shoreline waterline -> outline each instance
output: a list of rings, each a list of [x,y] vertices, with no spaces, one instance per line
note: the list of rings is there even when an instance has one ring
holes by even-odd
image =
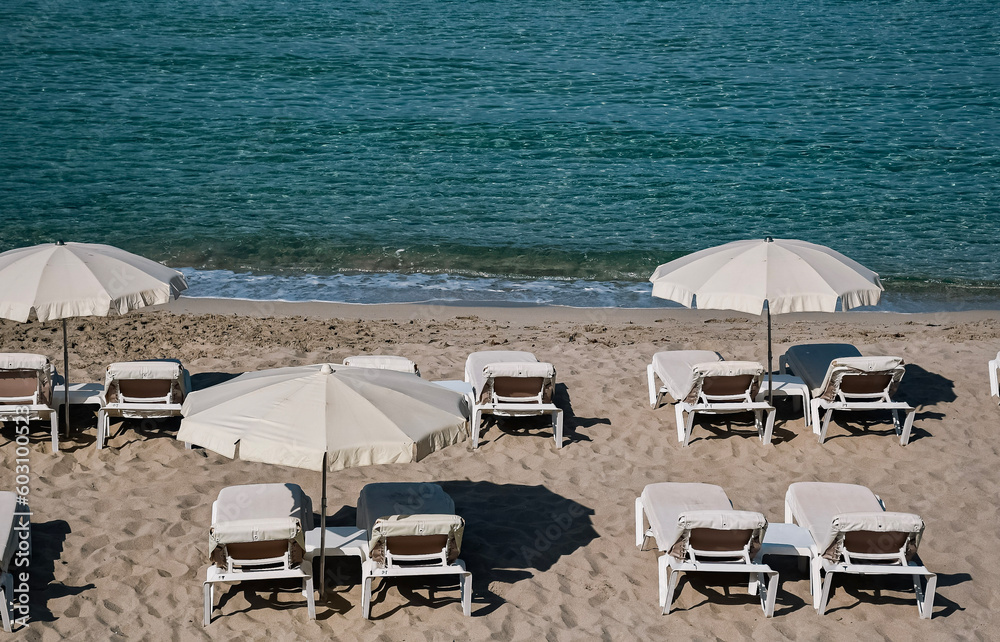
[[[180,268],[191,286],[184,296],[195,298],[260,301],[319,302],[354,304],[412,304],[497,307],[518,306],[562,306],[579,309],[646,309],[659,310],[684,309],[679,304],[651,297],[651,284],[645,281],[598,281],[572,277],[532,278],[498,275],[474,276],[444,273],[344,272],[328,274],[275,274]],[[881,312],[919,313],[956,312],[974,310],[1000,310],[1000,287],[942,283],[928,284],[900,283],[889,280],[879,306],[863,309]]]
[[[410,303],[344,303],[340,302],[259,300],[183,296],[163,306],[152,306],[148,310],[190,315],[226,315],[261,318],[294,317],[325,319],[390,320],[398,323],[473,318],[522,324],[537,324],[563,322],[590,324],[630,324],[648,326],[670,321],[716,323],[720,322],[763,323],[763,317],[734,311],[689,309],[681,307],[667,308],[588,308],[554,305],[439,303],[416,302]],[[957,323],[966,323],[998,319],[997,311],[990,310],[976,310],[904,313],[871,309],[832,313],[814,312],[790,313],[775,317],[776,327],[799,322],[818,323],[848,323],[860,326],[872,326],[895,322],[922,324],[932,326]]]

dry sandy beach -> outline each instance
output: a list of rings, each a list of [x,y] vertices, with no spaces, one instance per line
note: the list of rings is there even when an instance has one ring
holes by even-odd
[[[688,449],[676,442],[672,408],[649,409],[644,369],[654,351],[669,349],[715,349],[728,359],[766,360],[765,323],[758,317],[693,311],[286,304],[181,299],[167,309],[112,318],[70,320],[72,380],[99,381],[108,362],[178,356],[194,376],[195,388],[223,379],[223,374],[330,361],[365,352],[404,355],[416,361],[427,379],[461,379],[466,355],[480,349],[525,349],[557,367],[557,403],[566,410],[567,445],[557,451],[548,428],[527,421],[490,426],[476,452],[465,443],[434,453],[417,464],[349,469],[329,475],[330,512],[346,525],[353,522],[358,493],[365,483],[396,480],[441,482],[468,523],[462,556],[474,576],[473,617],[463,618],[456,589],[398,580],[376,593],[371,622],[360,618],[359,564],[351,559],[330,564],[335,577],[327,599],[317,602],[318,620],[309,622],[301,594],[264,585],[223,588],[211,626],[201,625],[201,604],[211,503],[224,486],[260,482],[297,482],[319,503],[319,473],[229,459],[202,450],[188,451],[172,437],[177,424],[166,421],[149,431],[133,423],[100,453],[94,448],[95,416],[82,408],[73,413],[73,432],[54,456],[41,424],[32,433],[30,506],[34,509],[31,624],[17,636],[26,640],[317,638],[405,640],[490,639],[539,640],[690,638],[695,639],[997,639],[1000,635],[1000,533],[996,502],[1000,492],[999,408],[989,395],[986,362],[1000,350],[1000,317],[996,313],[795,315],[775,317],[775,357],[795,342],[852,341],[866,354],[900,354],[908,365],[898,396],[917,407],[913,439],[901,448],[887,416],[841,415],[821,446],[789,405],[780,405],[773,446],[762,447],[751,425],[716,420],[698,425]],[[807,575],[782,558],[771,564],[782,573],[775,617],[768,621],[740,578],[683,579],[672,613],[664,618],[657,607],[656,552],[634,547],[634,499],[647,483],[667,481],[709,482],[723,486],[737,509],[762,511],[772,523],[783,521],[783,496],[790,482],[811,480],[861,483],[880,495],[889,509],[918,513],[927,524],[920,557],[940,578],[933,620],[919,620],[908,582],[867,578],[837,582],[828,613],[820,618],[809,604]],[[62,363],[59,324],[0,322],[0,351],[41,352]],[[4,489],[13,485],[13,426],[3,428]]]

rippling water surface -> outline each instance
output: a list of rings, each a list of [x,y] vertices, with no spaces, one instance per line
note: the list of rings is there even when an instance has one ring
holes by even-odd
[[[588,305],[649,305],[647,278],[657,264],[720,242],[768,235],[799,238],[832,246],[881,273],[898,308],[1000,306],[1000,4],[991,0],[856,2],[513,1],[433,2],[218,1],[86,2],[8,0],[0,5],[0,217],[0,250],[60,238],[114,244],[190,270],[193,294],[365,301],[446,299],[549,302]]]

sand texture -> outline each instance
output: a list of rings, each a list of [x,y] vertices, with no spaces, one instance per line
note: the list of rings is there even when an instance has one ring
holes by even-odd
[[[1000,318],[989,313],[791,315],[774,318],[775,361],[789,344],[824,341],[854,342],[864,354],[902,355],[908,367],[897,397],[917,407],[912,442],[901,448],[886,414],[840,414],[821,446],[789,403],[780,403],[772,446],[762,446],[751,423],[741,418],[698,421],[688,449],[677,443],[672,407],[649,409],[645,369],[655,351],[672,349],[714,349],[728,359],[766,360],[766,326],[760,318],[721,313],[607,310],[262,304],[183,299],[169,309],[106,319],[70,320],[72,380],[101,381],[108,362],[178,356],[201,388],[245,371],[340,360],[358,353],[400,354],[416,360],[425,379],[461,379],[467,354],[484,349],[528,350],[557,367],[556,403],[565,409],[566,446],[558,451],[543,420],[490,421],[476,452],[466,442],[432,454],[419,463],[351,469],[329,474],[331,522],[353,524],[359,490],[368,482],[437,481],[451,494],[467,525],[462,557],[474,575],[473,617],[462,617],[457,588],[445,582],[394,580],[375,591],[372,621],[361,619],[360,566],[355,559],[331,560],[329,595],[317,603],[318,621],[308,621],[304,598],[289,584],[232,585],[218,592],[213,624],[203,629],[201,603],[212,501],[225,486],[263,482],[300,483],[319,510],[320,473],[234,460],[198,449],[189,452],[174,437],[178,422],[113,424],[109,449],[95,450],[95,413],[75,407],[71,437],[52,455],[45,425],[33,426],[31,463],[34,555],[31,567],[31,624],[17,636],[27,640],[353,639],[410,640],[748,639],[997,639],[1000,635],[1000,530],[996,504],[1000,496],[999,409],[989,394],[986,364],[1000,350]],[[781,574],[775,617],[767,620],[740,576],[691,576],[682,581],[670,616],[659,615],[655,550],[638,551],[634,543],[634,499],[646,484],[665,481],[708,482],[723,486],[737,509],[761,511],[771,522],[783,522],[783,496],[790,482],[837,481],[864,484],[880,495],[890,510],[919,513],[928,525],[919,554],[939,576],[933,620],[919,620],[909,580],[864,578],[837,581],[827,614],[819,617],[809,603],[808,578],[789,557],[772,563]],[[44,353],[62,363],[60,325],[1,322],[0,351]],[[0,442],[8,490],[14,483],[13,425],[5,424]]]

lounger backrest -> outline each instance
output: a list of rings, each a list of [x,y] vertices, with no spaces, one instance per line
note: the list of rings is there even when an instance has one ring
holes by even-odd
[[[745,557],[749,560],[756,555],[767,527],[767,520],[761,513],[749,511],[721,510],[695,510],[679,513],[677,524],[679,536],[668,552],[677,559],[689,558],[693,561],[703,554],[713,557]]]
[[[896,357],[883,357],[856,357],[836,359],[832,361],[823,382],[819,388],[813,391],[813,396],[831,402],[839,396],[852,397],[870,397],[889,396],[894,394],[905,371],[902,358]]]
[[[764,368],[760,363],[744,361],[712,361],[693,365],[694,385],[684,401],[692,403],[698,400],[709,401],[718,401],[743,399],[751,401],[756,398]]]
[[[0,353],[0,405],[27,403],[49,405],[52,397],[52,379],[54,370],[48,358],[42,355],[23,353]]]
[[[908,561],[916,554],[924,529],[924,521],[915,514],[882,511],[842,513],[834,516],[831,521],[829,534],[817,544],[826,559],[835,562],[854,557],[859,560]]]
[[[412,515],[395,515],[379,518],[373,526],[370,537],[369,546],[371,557],[377,564],[393,565],[393,558],[404,559],[409,556],[428,558],[424,563],[435,557],[440,558],[440,564],[450,564],[458,558],[460,553],[465,524],[464,520],[459,516],[442,514],[416,514]]]
[[[266,559],[276,551],[283,550],[289,553],[288,564],[299,563],[305,543],[303,531],[312,527],[313,512],[310,499],[297,484],[268,483],[231,486],[222,489],[213,507],[213,524],[208,540],[211,560],[225,568],[230,556],[245,560]]]
[[[108,366],[105,379],[105,389],[103,395],[106,404],[121,403],[164,403],[177,404],[182,403],[187,391],[186,372],[178,360],[157,360],[114,363]]]
[[[533,401],[546,404],[552,403],[555,375],[555,369],[552,364],[539,362],[502,362],[487,365],[483,368],[484,384],[479,396],[479,403],[529,403]]]
[[[218,522],[210,529],[209,542],[210,559],[217,565],[226,568],[233,560],[246,561],[258,561],[283,557],[287,553],[286,565],[294,565],[301,562],[305,544],[301,520],[291,517],[276,517],[226,521]]]
[[[409,359],[399,356],[369,355],[359,355],[343,359],[343,365],[350,366],[390,370],[419,375],[419,371],[416,364]]]

